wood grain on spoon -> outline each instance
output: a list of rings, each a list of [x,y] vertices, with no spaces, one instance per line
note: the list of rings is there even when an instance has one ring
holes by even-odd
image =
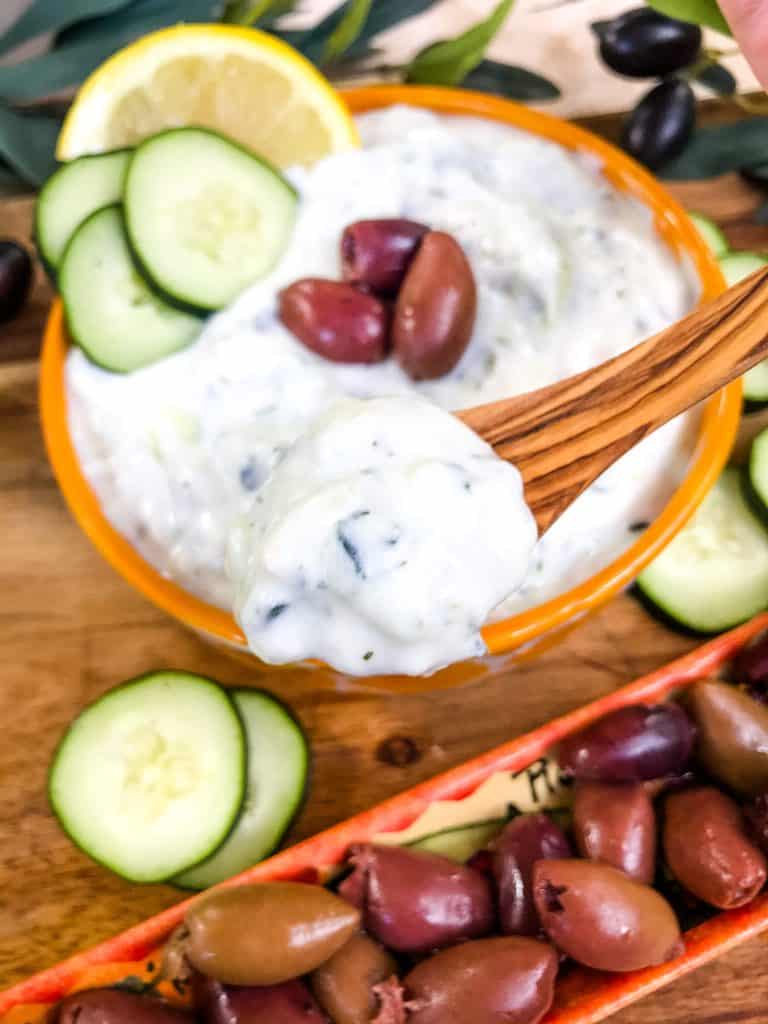
[[[768,267],[762,268],[677,323],[608,362],[543,389],[462,411],[458,416],[489,443],[501,458],[514,463],[522,473],[526,498],[542,533],[612,463],[654,430],[723,387],[768,356]]]

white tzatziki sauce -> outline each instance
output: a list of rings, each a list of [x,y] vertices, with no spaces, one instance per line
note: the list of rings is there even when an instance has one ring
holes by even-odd
[[[292,446],[257,493],[247,526],[234,529],[228,555],[232,578],[236,580],[235,607],[251,647],[266,661],[279,663],[317,657],[346,672],[394,672],[416,675],[442,664],[484,654],[480,630],[492,609],[524,579],[537,538],[536,523],[524,500],[520,473],[455,417],[423,399],[409,396],[363,400],[349,398],[332,406]]]
[[[70,426],[81,464],[110,521],[165,575],[209,602],[235,610],[257,654],[274,662],[316,656],[350,673],[425,672],[483,651],[481,622],[539,604],[583,581],[614,559],[659,512],[686,472],[696,418],[684,416],[640,443],[575,502],[537,544],[525,575],[520,562],[532,541],[518,476],[446,412],[425,408],[425,401],[450,411],[532,390],[599,364],[681,317],[696,302],[695,278],[656,235],[648,208],[606,183],[594,158],[490,121],[394,107],[358,118],[364,148],[331,156],[309,169],[288,172],[301,197],[291,244],[275,270],[206,324],[196,344],[150,367],[125,375],[107,374],[72,349],[66,371]],[[478,315],[471,343],[456,369],[441,379],[415,383],[391,360],[368,366],[332,364],[305,348],[276,318],[278,290],[302,277],[339,277],[339,239],[348,223],[376,217],[407,217],[454,234],[466,251],[478,285]],[[389,525],[409,533],[409,559],[384,542]],[[391,445],[391,460],[383,461],[371,444],[377,437]],[[360,404],[348,399],[389,399]]]

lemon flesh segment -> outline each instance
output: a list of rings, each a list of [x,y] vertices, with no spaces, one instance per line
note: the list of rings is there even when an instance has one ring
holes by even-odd
[[[181,26],[149,35],[112,57],[84,83],[62,128],[57,154],[64,161],[84,153],[101,152],[137,143],[165,129],[189,125],[207,127],[229,137],[281,167],[297,164],[309,165],[327,154],[359,144],[352,119],[343,101],[316,69],[292,48],[264,32],[232,26]]]

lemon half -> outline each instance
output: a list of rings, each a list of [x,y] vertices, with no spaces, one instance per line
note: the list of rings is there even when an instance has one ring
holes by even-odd
[[[62,161],[133,145],[163,129],[191,125],[208,127],[232,138],[281,167],[312,163],[325,155],[360,144],[351,114],[338,94],[313,65],[286,43],[262,31],[236,26],[186,24],[151,33],[115,54],[91,74],[81,87],[64,122],[57,145],[57,158]]]

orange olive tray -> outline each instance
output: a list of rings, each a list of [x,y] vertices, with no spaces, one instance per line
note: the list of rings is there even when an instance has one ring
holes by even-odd
[[[308,840],[286,850],[224,884],[278,880],[320,882],[321,872],[341,863],[350,844],[369,840],[383,832],[397,832],[408,828],[434,801],[459,801],[471,795],[494,773],[522,771],[553,748],[563,737],[615,709],[630,704],[659,702],[700,678],[717,673],[746,643],[768,627],[768,614],[764,614],[636,682],[411,789]],[[720,913],[684,934],[684,953],[667,964],[617,976],[584,970],[573,971],[557,985],[555,1004],[542,1024],[593,1024],[768,928],[768,893],[739,910]],[[113,938],[36,975],[0,994],[0,1024],[30,1024],[41,1019],[49,1006],[72,990],[111,984],[130,975],[149,979],[158,966],[158,948],[182,918],[187,902],[182,902]]]

